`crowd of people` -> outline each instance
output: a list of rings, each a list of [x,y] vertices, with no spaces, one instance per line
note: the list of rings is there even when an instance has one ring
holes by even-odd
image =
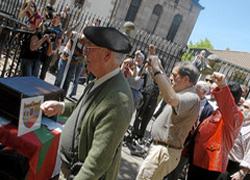
[[[249,100],[245,100],[242,96],[242,88],[238,82],[227,82],[225,75],[215,72],[199,82],[200,72],[192,62],[181,62],[176,64],[168,78],[156,52],[146,55],[143,51],[137,50],[133,57],[125,57],[120,55],[130,52],[131,46],[128,37],[114,28],[90,26],[85,28],[84,33],[86,41],[87,70],[93,74],[95,78],[86,88],[79,102],[73,105],[62,102],[50,101],[45,102],[41,107],[44,113],[48,116],[59,114],[66,114],[70,115],[62,135],[61,156],[63,163],[60,178],[63,179],[69,177],[73,179],[116,179],[119,171],[119,166],[123,137],[128,128],[133,114],[141,108],[138,92],[141,93],[146,80],[143,76],[148,75],[152,85],[159,88],[161,100],[155,102],[159,105],[149,118],[154,117],[151,133],[152,140],[148,153],[139,170],[136,179],[150,179],[154,180],[165,179],[180,179],[183,171],[188,165],[189,169],[186,175],[188,179],[207,179],[211,180],[224,179],[247,179],[249,170],[249,143],[247,139],[250,134],[248,128]],[[135,120],[131,134],[136,134],[139,130]],[[136,135],[143,138],[145,131]],[[143,119],[139,119],[140,124],[145,123]]]
[[[132,55],[128,55],[132,48],[128,36],[114,28],[94,25],[88,26],[81,32],[67,31],[67,7],[60,13],[55,13],[52,7],[48,7],[45,15],[40,15],[33,1],[27,1],[20,13],[20,17],[27,16],[31,33],[27,35],[20,55],[22,76],[35,76],[45,80],[47,71],[54,73],[56,78],[54,85],[62,88],[71,97],[75,96],[80,77],[83,71],[87,72],[91,78],[79,100],[75,103],[71,102],[45,101],[41,106],[43,113],[48,117],[62,114],[68,117],[62,133],[60,147],[60,155],[62,162],[61,170],[59,179],[92,180],[97,179],[116,180],[119,170],[123,142],[125,140],[133,155],[137,143],[144,138],[147,126],[152,121],[148,143],[150,147],[142,152],[145,158],[141,166],[138,170],[137,180],[163,180],[161,179],[176,180],[183,178],[183,174],[189,180],[225,180],[229,179],[236,180],[250,179],[250,140],[250,99],[245,100],[247,87],[235,82],[227,82],[225,75],[216,71],[205,77],[199,76],[207,66],[205,62],[205,50],[197,55],[193,62],[180,62],[175,65],[169,77],[167,75],[161,61],[157,55],[156,46],[152,44],[148,45],[147,53],[138,48]],[[129,135],[124,139],[125,133],[129,131]],[[68,92],[72,80],[72,89]],[[132,128],[128,129],[132,121]],[[65,75],[65,70],[69,71]]]
[[[19,18],[25,17],[27,20],[27,27],[30,32],[26,35],[22,44],[20,57],[21,61],[21,70],[22,76],[34,76],[44,80],[48,71],[49,71],[56,76],[54,84],[55,85],[64,89],[65,95],[74,98],[78,86],[79,78],[84,76],[85,64],[86,64],[85,51],[85,38],[82,33],[78,33],[71,28],[68,27],[69,21],[69,7],[66,5],[62,12],[56,12],[52,6],[47,5],[43,15],[38,11],[35,2],[31,0],[24,3],[19,14]],[[69,91],[70,83],[72,81],[72,87]],[[68,63],[69,68],[66,68]]]

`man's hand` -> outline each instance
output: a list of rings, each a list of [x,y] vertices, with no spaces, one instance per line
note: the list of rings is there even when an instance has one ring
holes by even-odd
[[[146,61],[148,61],[147,66],[150,73],[153,78],[154,78],[156,72],[164,72],[164,68],[162,67],[160,59],[159,60],[158,56],[154,56],[156,55],[152,56],[149,56],[148,60]]]
[[[214,81],[220,89],[221,88],[222,88],[226,86],[225,75],[221,73],[217,72],[214,72],[211,76],[212,80],[214,80]]]
[[[243,180],[245,176],[244,176],[239,172],[241,171],[238,171],[229,177],[231,177],[231,180]]]
[[[148,61],[149,61],[149,65],[152,67],[153,71],[156,71],[161,70],[162,67],[159,59],[158,56],[154,55],[150,55],[152,56],[149,56]]]
[[[49,35],[47,34],[46,33],[43,37],[44,41],[49,41],[50,39]]]
[[[64,104],[63,102],[53,101],[45,101],[40,107],[44,114],[49,117],[62,114],[64,109]]]

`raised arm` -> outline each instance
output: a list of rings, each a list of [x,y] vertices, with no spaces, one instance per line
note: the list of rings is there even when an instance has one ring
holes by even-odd
[[[169,104],[174,107],[177,107],[179,103],[179,99],[175,91],[172,87],[171,81],[170,80],[165,73],[163,68],[158,57],[156,56],[150,56],[150,62],[149,69],[154,80],[157,84],[161,92],[163,98],[165,102]]]

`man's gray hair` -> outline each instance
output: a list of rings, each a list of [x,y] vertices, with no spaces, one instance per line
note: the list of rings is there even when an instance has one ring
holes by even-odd
[[[189,77],[189,81],[194,85],[195,85],[198,79],[200,74],[197,68],[190,62],[180,62],[178,63],[177,63],[175,67],[178,67],[179,71],[179,75],[183,77],[183,76],[187,76]]]
[[[121,53],[113,52],[117,61],[120,65],[122,64],[124,59],[125,59],[126,55],[125,55]]]
[[[210,92],[210,86],[207,82],[203,81],[199,81],[196,83],[196,87],[202,90],[203,90],[206,95]]]

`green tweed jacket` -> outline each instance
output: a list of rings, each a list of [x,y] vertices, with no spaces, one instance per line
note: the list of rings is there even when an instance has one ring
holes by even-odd
[[[75,178],[75,180],[99,180],[102,176],[106,180],[116,180],[119,171],[121,155],[121,146],[123,139],[123,137],[129,125],[134,109],[134,105],[130,88],[121,71],[118,75],[116,75],[104,83],[92,92],[90,93],[90,97],[85,100],[81,108],[77,108],[80,113],[73,113],[72,116],[78,114],[78,117],[81,122],[78,146],[78,159],[83,162],[84,162],[79,172]],[[71,107],[66,105],[66,113],[73,109]]]

